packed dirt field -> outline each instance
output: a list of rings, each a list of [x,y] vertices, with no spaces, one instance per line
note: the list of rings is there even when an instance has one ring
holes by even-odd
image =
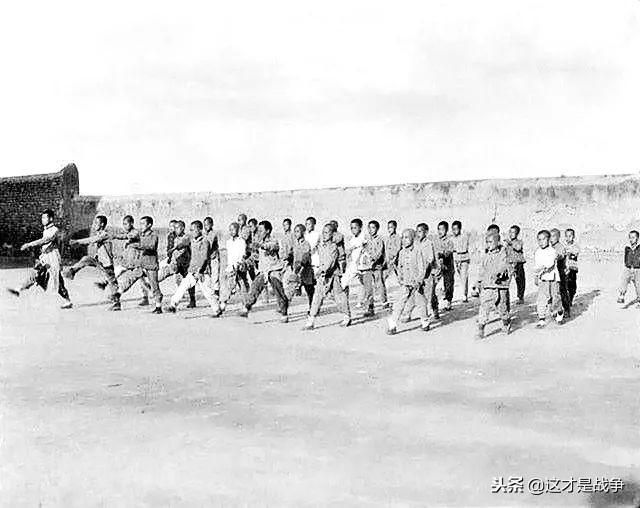
[[[324,312],[314,332],[303,332],[304,298],[297,299],[290,324],[280,324],[271,304],[260,304],[247,320],[232,314],[215,321],[201,298],[198,308],[158,317],[137,306],[137,289],[125,296],[122,313],[106,312],[102,295],[91,285],[96,273],[88,268],[68,285],[76,308],[64,311],[49,303],[38,289],[16,300],[3,291],[0,297],[0,501],[3,506],[353,506],[609,506],[612,501],[630,507],[639,494],[640,440],[640,309],[634,304],[621,308],[615,301],[621,261],[583,261],[573,319],[559,326],[552,322],[544,330],[535,330],[535,308],[530,278],[526,306],[514,306],[514,332],[504,337],[495,321],[482,342],[474,340],[477,300],[456,303],[428,333],[420,332],[417,320],[403,326],[397,336],[384,335],[384,319],[356,320],[351,329],[338,328],[339,314]],[[583,482],[573,492],[532,494],[532,479],[546,481]],[[626,488],[616,494],[584,492],[601,479],[623,479]],[[522,477],[523,493],[491,492],[500,478]],[[25,268],[0,270],[0,286],[12,285],[24,276]],[[163,286],[166,295],[173,291],[173,280]],[[627,302],[636,297],[631,287]]]

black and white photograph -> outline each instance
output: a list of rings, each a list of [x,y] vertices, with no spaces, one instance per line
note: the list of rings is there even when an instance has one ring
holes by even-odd
[[[0,8],[0,335],[0,508],[208,507],[640,507],[640,0],[332,0],[96,2],[10,2]]]

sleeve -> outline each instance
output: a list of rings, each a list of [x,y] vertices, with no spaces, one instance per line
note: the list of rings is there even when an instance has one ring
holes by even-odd
[[[429,263],[426,262],[424,253],[422,249],[418,249],[418,253],[416,263],[416,278],[417,282],[422,283],[427,275],[427,268]]]
[[[139,244],[135,247],[141,250],[149,251],[153,251],[157,250],[158,242],[158,237],[154,234],[151,235],[141,236],[139,242]]]
[[[299,272],[303,267],[311,265],[311,249],[308,243],[303,245],[298,252],[299,255],[297,259],[294,259],[294,271]]]
[[[330,243],[324,256],[321,257],[320,266],[320,272],[325,274],[331,271],[331,270],[335,265],[338,258],[338,254],[336,244]]]
[[[76,240],[76,243],[82,245],[87,245],[101,242],[106,240],[111,237],[106,231],[101,231],[95,235],[88,237]]]

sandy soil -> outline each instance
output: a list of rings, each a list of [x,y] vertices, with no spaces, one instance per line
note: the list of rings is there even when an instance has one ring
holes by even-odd
[[[279,324],[272,305],[259,307],[247,321],[233,315],[214,321],[201,299],[199,308],[157,317],[136,306],[135,294],[129,294],[121,313],[107,313],[100,294],[91,285],[95,273],[87,269],[69,285],[76,307],[68,312],[52,307],[38,290],[16,299],[0,295],[0,469],[0,500],[3,506],[379,506],[434,506],[605,505],[602,497],[576,493],[532,495],[526,491],[529,479],[624,478],[628,487],[617,499],[628,504],[638,492],[640,459],[640,308],[615,305],[615,290],[619,276],[619,264],[583,262],[574,317],[565,324],[536,331],[532,293],[516,312],[515,331],[508,337],[496,332],[499,323],[490,326],[485,341],[474,341],[476,302],[456,305],[430,333],[421,333],[415,320],[394,338],[384,335],[384,319],[361,322],[346,330],[338,327],[339,314],[322,314],[315,332],[301,332],[305,300],[298,299],[291,324]],[[493,478],[524,477],[524,494],[491,493]],[[25,269],[0,270],[0,287],[17,282]],[[163,286],[170,295],[173,281]]]

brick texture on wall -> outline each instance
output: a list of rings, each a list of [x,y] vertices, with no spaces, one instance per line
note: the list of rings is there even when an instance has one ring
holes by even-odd
[[[41,236],[42,229],[40,216],[43,210],[50,208],[57,214],[56,223],[62,227],[63,231],[68,232],[75,228],[73,211],[75,198],[79,193],[79,180],[77,168],[74,164],[69,164],[57,173],[14,177],[0,178],[0,255],[11,256],[29,255],[29,253],[20,253],[19,248],[21,244],[35,239]]]

